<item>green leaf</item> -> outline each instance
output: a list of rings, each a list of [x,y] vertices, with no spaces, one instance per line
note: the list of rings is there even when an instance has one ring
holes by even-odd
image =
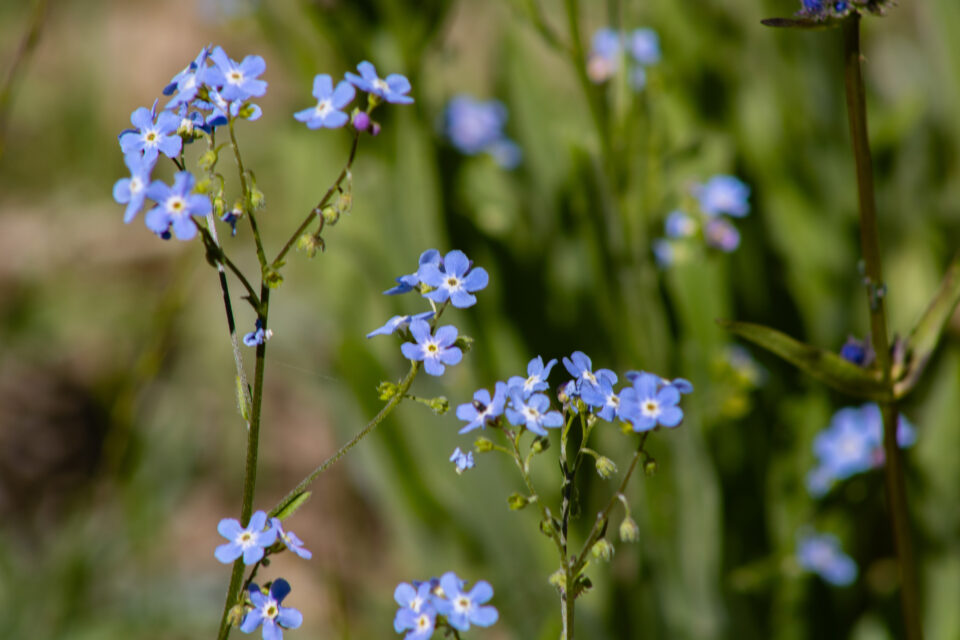
[[[960,299],[960,253],[954,259],[948,269],[939,288],[924,313],[907,338],[904,351],[906,359],[900,371],[895,368],[893,377],[895,381],[894,393],[897,398],[905,396],[916,385],[936,347],[944,330]]]
[[[889,400],[891,395],[881,380],[879,372],[861,368],[849,362],[833,352],[803,343],[783,333],[761,325],[751,323],[717,320],[720,326],[765,349],[778,356],[833,388],[852,396],[881,402]]]
[[[278,509],[276,514],[272,514],[281,520],[284,520],[290,516],[300,508],[309,499],[312,494],[310,491],[304,491],[293,498]]]

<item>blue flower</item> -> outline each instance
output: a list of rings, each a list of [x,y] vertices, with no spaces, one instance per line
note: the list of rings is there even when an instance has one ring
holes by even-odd
[[[166,111],[156,114],[156,101],[152,109],[141,107],[135,110],[131,115],[131,122],[136,129],[123,131],[119,138],[121,149],[125,155],[134,154],[142,152],[147,161],[155,161],[160,152],[171,158],[176,158],[182,148],[182,140],[176,133],[180,123],[180,119],[176,114]]]
[[[461,580],[453,572],[449,572],[440,577],[440,585],[444,594],[444,598],[434,600],[438,612],[446,617],[449,625],[460,631],[465,631],[469,629],[471,624],[482,627],[488,627],[494,624],[498,618],[498,611],[492,606],[482,606],[493,597],[493,588],[485,581],[478,581],[469,592],[464,592]]]
[[[564,357],[562,361],[566,369],[575,380],[576,384],[576,393],[579,394],[582,390],[584,385],[599,386],[599,379],[604,378],[612,385],[617,382],[617,377],[615,373],[608,369],[600,369],[593,373],[591,359],[587,355],[580,351],[576,351],[571,354],[570,358]]]
[[[250,121],[258,120],[262,115],[262,110],[258,105],[251,103],[246,104],[240,99],[229,101],[221,92],[212,88],[207,91],[210,103],[202,103],[202,107],[212,111],[206,118],[205,124],[208,130],[227,124],[229,119],[241,117]]]
[[[404,76],[399,74],[389,74],[385,80],[380,78],[373,64],[367,61],[363,61],[357,65],[360,76],[349,72],[345,74],[347,80],[358,88],[368,93],[376,95],[390,103],[403,104],[409,104],[414,102],[413,98],[406,95],[411,89],[410,81]]]
[[[675,387],[680,394],[688,394],[693,392],[694,388],[691,382],[683,378],[676,378],[671,380],[657,376],[662,386],[671,385]],[[629,371],[625,373],[625,378],[632,383],[636,383],[641,376],[650,375],[643,371]],[[749,359],[749,354],[746,352],[745,356]]]
[[[591,43],[591,49],[588,55],[587,68],[588,77],[595,83],[605,82],[615,74],[618,68],[622,50],[622,43],[620,33],[610,28],[606,27],[598,30],[594,33]]]
[[[458,446],[449,459],[450,461],[455,463],[457,473],[461,474],[466,470],[474,467],[474,460],[472,452],[463,453]]]
[[[647,66],[653,65],[659,62],[661,58],[661,53],[658,35],[653,29],[647,28],[637,28],[630,35],[627,42],[627,47],[630,54],[635,62],[640,65]]]
[[[446,109],[446,133],[452,143],[461,153],[472,156],[486,151],[504,168],[513,168],[519,163],[521,154],[519,147],[504,135],[503,129],[507,119],[507,111],[505,106],[497,100],[479,101],[467,95],[458,95],[449,102]]]
[[[673,243],[665,239],[661,238],[655,240],[652,244],[652,249],[656,262],[661,268],[665,268],[674,263],[676,257]]]
[[[421,319],[416,319],[410,322],[410,331],[416,343],[406,342],[400,347],[404,356],[413,361],[423,361],[426,372],[431,375],[438,376],[444,373],[445,365],[454,365],[460,362],[462,358],[462,351],[457,347],[453,345],[457,338],[458,332],[455,326],[449,325],[438,328],[433,336],[428,323]]]
[[[713,216],[724,214],[736,217],[744,217],[749,213],[750,207],[748,200],[750,193],[750,188],[736,177],[728,175],[714,175],[706,184],[695,186],[694,195],[698,200],[701,208],[706,215]]]
[[[514,386],[509,392],[511,402],[505,409],[505,413],[511,424],[518,426],[524,426],[533,433],[543,436],[547,435],[545,428],[557,428],[563,426],[563,418],[559,411],[549,409],[549,398],[543,394],[535,394],[525,399],[520,389]]]
[[[265,60],[260,56],[253,55],[247,56],[239,63],[229,58],[221,46],[216,46],[208,56],[215,66],[203,68],[203,81],[207,84],[218,89],[224,100],[229,102],[238,101],[245,101],[252,97],[259,97],[265,95],[267,88],[267,83],[257,77],[265,71]]]
[[[708,220],[704,228],[704,238],[707,245],[728,253],[735,251],[738,247],[740,243],[740,235],[736,228],[729,221],[724,218],[719,217]]]
[[[396,315],[392,317],[381,327],[365,335],[368,339],[376,335],[390,335],[403,328],[409,325],[412,321],[417,319],[426,321],[432,319],[435,312],[431,311],[424,312],[412,315]]]
[[[395,602],[401,607],[397,612],[394,621],[394,629],[398,634],[408,630],[411,632],[405,636],[405,640],[425,640],[431,637],[435,626],[436,610],[433,604],[432,584],[427,582],[412,584],[402,583],[397,586],[394,595]]]
[[[243,528],[237,519],[227,518],[220,520],[217,530],[219,534],[231,541],[216,548],[215,557],[224,564],[228,564],[243,556],[244,564],[249,565],[254,564],[264,557],[264,549],[274,543],[278,533],[273,527],[265,528],[267,517],[265,511],[257,511],[252,516],[247,527]]]
[[[463,252],[458,250],[448,252],[440,264],[430,262],[426,264],[422,264],[417,274],[418,280],[435,289],[423,295],[439,304],[449,299],[455,308],[468,308],[476,303],[476,298],[472,293],[483,289],[488,285],[489,277],[485,269],[479,267],[473,268],[471,263]]]
[[[603,378],[598,381],[599,385],[584,385],[581,390],[581,398],[585,404],[599,410],[595,412],[597,416],[607,421],[613,421],[614,417],[620,414],[620,398],[613,390],[612,385],[607,378]]]
[[[836,586],[846,586],[852,584],[856,578],[858,571],[857,566],[853,559],[843,552],[839,541],[835,536],[828,534],[818,534],[811,532],[805,532],[799,537],[796,557],[799,564],[802,568],[820,575],[824,580]]]
[[[692,217],[681,211],[677,210],[669,213],[665,221],[665,235],[670,238],[681,238],[690,237],[696,234],[698,226],[697,221]]]
[[[516,386],[520,387],[525,398],[536,392],[549,390],[549,385],[546,381],[553,366],[557,363],[557,359],[551,359],[545,366],[541,356],[538,356],[528,362],[527,369],[527,377],[515,376],[511,377],[507,382],[507,387],[512,387]]]
[[[440,267],[442,264],[442,258],[438,250],[434,249],[428,249],[422,253],[419,259],[417,272],[396,278],[397,286],[382,292],[386,295],[395,295],[409,292],[418,289],[420,282],[419,275],[419,270],[429,263]]]
[[[671,384],[664,385],[662,379],[655,375],[641,372],[633,381],[633,386],[622,391],[620,395],[622,416],[633,425],[634,432],[648,431],[659,425],[674,427],[680,423],[683,417],[683,412],[677,405],[680,399],[680,391]]]
[[[848,336],[847,340],[841,349],[840,356],[852,363],[862,367],[869,367],[873,362],[875,358],[875,354],[870,344],[867,340],[858,340],[852,336]]]
[[[311,559],[312,553],[303,546],[303,543],[296,534],[291,531],[285,531],[279,518],[273,517],[271,521],[272,526],[277,533],[279,540],[283,542],[287,549],[304,559]]]
[[[272,330],[268,329],[264,330],[261,319],[257,318],[255,322],[255,331],[245,334],[242,340],[245,345],[249,347],[253,347],[264,343],[264,342],[272,337]]]
[[[468,423],[458,431],[461,435],[479,427],[483,427],[494,420],[503,413],[508,391],[507,386],[502,382],[496,382],[493,398],[486,389],[477,390],[474,394],[472,402],[459,405],[456,412],[457,418]]]
[[[146,226],[155,233],[168,238],[171,227],[178,240],[190,240],[197,234],[197,228],[191,216],[204,216],[212,211],[211,202],[206,195],[191,193],[194,183],[194,177],[187,170],[176,173],[172,187],[156,179],[147,189],[146,195],[158,205],[146,213],[145,218]]]
[[[317,106],[294,113],[294,118],[307,124],[309,129],[328,128],[338,128],[344,126],[349,120],[349,116],[342,111],[355,97],[355,89],[351,83],[344,81],[339,82],[334,90],[331,76],[326,74],[319,74],[314,77],[313,95],[318,101]]]
[[[132,176],[118,180],[113,187],[113,197],[118,204],[127,204],[123,221],[128,224],[142,208],[146,195],[147,188],[150,182],[150,177],[156,158],[150,159],[138,153],[125,154],[124,161]]]
[[[281,640],[283,636],[283,629],[296,629],[302,624],[303,618],[301,613],[297,609],[280,606],[282,601],[291,591],[289,583],[281,577],[272,582],[268,595],[264,594],[257,584],[249,584],[249,596],[254,608],[246,613],[239,630],[245,633],[251,633],[262,624],[262,640]]]
[[[812,14],[820,14],[823,10],[823,4],[822,0],[802,0],[802,6],[801,13]]]
[[[208,45],[201,50],[196,59],[175,76],[163,91],[164,95],[174,95],[164,108],[172,109],[189,103],[195,99],[199,90],[203,83],[201,76],[207,67],[207,59],[210,53]]]

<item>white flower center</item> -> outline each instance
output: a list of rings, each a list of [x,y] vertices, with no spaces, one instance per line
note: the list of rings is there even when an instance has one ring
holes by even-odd
[[[245,549],[250,547],[254,545],[254,537],[252,533],[248,531],[242,531],[235,541],[238,544]]]
[[[423,614],[417,618],[417,626],[418,630],[424,630],[429,628],[430,624],[430,618],[425,614]]]
[[[144,184],[137,175],[130,178],[129,189],[131,194],[135,194],[141,191],[144,187]]]
[[[591,383],[595,385],[597,384],[597,379],[592,372],[588,371],[584,371],[582,374],[583,379],[587,380]]]
[[[262,611],[264,616],[265,617],[272,620],[278,616],[279,612],[279,608],[276,602],[270,599],[264,606]]]
[[[384,91],[389,91],[389,85],[383,79],[377,78],[372,83],[375,90]]]
[[[617,408],[620,406],[620,400],[618,396],[614,394],[610,394],[606,399],[607,405]]]
[[[651,398],[646,400],[642,405],[641,409],[642,413],[645,417],[657,417],[660,413],[660,409],[659,404],[656,400]]]
[[[334,110],[331,100],[329,99],[320,100],[317,105],[315,109],[316,117],[322,118]]]
[[[533,388],[533,386],[540,382],[539,375],[532,375],[525,380],[524,385],[524,390],[529,390]]]
[[[144,133],[143,140],[147,146],[154,146],[158,144],[160,136],[156,130],[150,129],[152,130],[148,130]]]
[[[466,596],[459,596],[454,602],[454,606],[455,610],[459,613],[463,613],[467,612],[470,608],[471,602]]]
[[[172,196],[167,201],[167,209],[170,214],[176,216],[182,216],[186,211],[186,200],[180,196]]]
[[[237,85],[241,84],[244,80],[244,74],[238,70],[233,70],[227,75],[227,79],[230,84]]]
[[[411,601],[409,605],[410,609],[415,612],[419,612],[422,605],[423,601],[419,596],[415,596]]]
[[[529,406],[525,406],[523,412],[525,416],[528,420],[533,420],[535,421],[539,419],[540,415],[539,410]]]

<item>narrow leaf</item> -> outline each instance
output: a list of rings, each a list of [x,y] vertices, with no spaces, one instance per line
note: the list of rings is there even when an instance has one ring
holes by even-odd
[[[298,510],[301,506],[307,502],[311,495],[311,491],[304,491],[293,498],[280,507],[275,514],[271,514],[273,515],[281,520],[284,520]]]
[[[781,332],[758,324],[718,320],[720,326],[765,349],[787,361],[831,387],[837,390],[856,397],[878,401],[888,400],[890,395],[879,376],[879,372],[872,372],[847,361],[834,352],[803,343]]]
[[[960,299],[960,253],[951,263],[938,290],[924,313],[907,338],[905,346],[906,363],[902,372],[895,371],[894,379],[896,380],[894,390],[896,397],[900,398],[907,394],[916,384],[923,372],[939,341],[942,334]]]

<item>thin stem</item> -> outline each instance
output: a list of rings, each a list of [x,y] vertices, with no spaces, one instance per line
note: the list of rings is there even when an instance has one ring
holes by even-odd
[[[886,385],[891,385],[891,357],[887,330],[872,164],[868,138],[864,83],[862,75],[859,26],[860,16],[856,13],[843,23],[846,101],[856,168],[859,203],[861,246],[865,267],[865,276],[867,280],[872,343]],[[908,640],[923,640],[920,613],[920,599],[913,553],[903,467],[897,439],[897,409],[894,401],[882,404],[884,431],[884,448],[886,460],[884,467],[885,484],[899,565],[901,607]]]
[[[267,263],[265,254],[255,217],[251,200],[249,187],[246,174],[235,133],[234,118],[228,116],[228,128],[235,159],[237,164],[245,210],[250,223],[256,246],[257,255],[262,268],[266,267]]]
[[[579,25],[579,5],[578,0],[564,0],[571,43],[569,50],[571,62],[582,90],[588,102],[589,109],[598,133],[605,162],[609,165],[612,155],[612,147],[609,137],[609,127],[599,91],[589,78],[586,67],[586,57]]]
[[[213,256],[219,267],[226,266],[239,280],[246,290],[251,303],[259,313],[260,299],[252,285],[235,263],[232,262],[223,250],[216,237],[215,231],[211,231],[213,224],[210,224],[208,229],[200,225],[196,225],[204,239],[212,250]]]
[[[360,132],[355,132],[347,161],[337,178],[318,203],[309,213],[300,225],[287,241],[276,257],[271,263],[276,268],[314,218],[322,213],[323,208],[326,207],[334,193],[338,190],[342,182],[348,174],[355,158],[359,140]]]
[[[15,85],[39,41],[47,12],[48,0],[37,0],[34,5],[32,14],[23,37],[13,57],[12,62],[0,87],[0,157],[2,157],[5,145],[6,133],[13,92]]]
[[[585,565],[585,559],[592,547],[599,539],[605,523],[609,517],[610,513],[617,503],[621,494],[623,494],[640,458],[645,453],[644,446],[650,432],[644,432],[641,436],[637,449],[616,492],[612,496],[603,510],[599,512],[589,535],[572,565],[572,570],[576,576]]]
[[[248,435],[240,523],[245,526],[249,521],[252,511],[256,480],[259,445],[259,438],[263,396],[266,340],[257,345],[253,396]],[[238,558],[234,564],[220,625],[218,640],[225,640],[229,634],[228,614],[236,602],[243,573],[242,558]],[[259,319],[262,327],[266,332],[268,325],[269,299],[270,289],[264,282],[261,286]]]
[[[529,494],[537,504],[540,510],[542,521],[547,522],[550,528],[550,536],[556,546],[561,557],[562,563],[565,564],[566,555],[558,533],[553,526],[552,519],[546,507],[540,499],[533,485],[532,480],[526,468],[524,467],[523,458],[519,448],[520,431],[513,438],[508,430],[504,430],[504,432],[513,446],[513,457],[521,473],[522,478]]]
[[[277,504],[268,514],[273,517],[300,495],[325,471],[335,463],[375,429],[400,403],[413,382],[420,368],[420,362],[412,360],[410,370],[399,385],[396,394],[390,398],[373,419],[349,441],[317,467],[283,498]]]

